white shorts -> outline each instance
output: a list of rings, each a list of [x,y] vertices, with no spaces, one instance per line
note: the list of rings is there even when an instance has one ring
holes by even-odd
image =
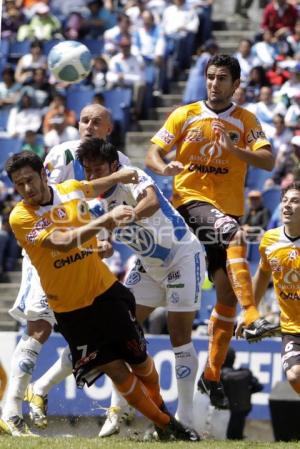
[[[201,298],[201,288],[205,274],[205,258],[204,251],[198,241],[195,241],[190,244],[181,247],[178,254],[167,268],[151,268],[146,271],[138,261],[126,278],[124,284],[131,290],[135,297],[137,304],[153,308],[164,307],[169,311],[174,312],[187,312],[199,310]]]
[[[15,319],[23,323],[27,321],[34,321],[42,319],[49,322],[53,326],[56,322],[53,311],[49,308],[46,296],[42,288],[38,274],[35,268],[31,263],[27,255],[24,255],[22,265],[22,276],[20,288],[15,302],[13,306],[9,311],[10,315]]]

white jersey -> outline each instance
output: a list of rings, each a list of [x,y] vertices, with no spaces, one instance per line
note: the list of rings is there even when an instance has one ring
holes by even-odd
[[[76,157],[76,152],[78,149],[80,144],[80,140],[73,140],[54,146],[47,155],[44,163],[50,183],[61,183],[70,179],[75,179],[80,181],[85,179],[84,170],[80,163]],[[119,160],[121,165],[130,165],[130,160],[123,153],[119,152]]]
[[[139,168],[133,167],[138,172],[139,180],[138,184],[118,184],[111,189],[102,196],[101,200],[93,200],[89,202],[90,213],[94,216],[99,216],[119,205],[128,205],[135,207],[138,203],[137,199],[144,190],[150,186],[154,187],[157,195],[160,207],[151,217],[136,221],[125,227],[120,227],[114,231],[113,239],[118,242],[123,243],[130,247],[140,258],[145,269],[156,267],[168,267],[183,248],[196,241],[199,243],[199,250],[203,252],[201,245],[195,236],[189,229],[182,217],[169,202],[155,184],[152,178]]]

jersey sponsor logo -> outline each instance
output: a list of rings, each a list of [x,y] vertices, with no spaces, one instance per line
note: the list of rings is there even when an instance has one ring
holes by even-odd
[[[191,372],[191,370],[188,366],[182,365],[180,365],[176,367],[176,377],[177,379],[181,379],[185,378],[189,376]]]
[[[150,231],[135,224],[133,224],[129,227],[123,228],[118,228],[114,234],[116,241],[123,242],[129,246],[135,251],[142,256],[151,256],[155,252],[156,246],[154,239],[154,237]]]
[[[222,153],[222,149],[221,146],[215,143],[216,144],[213,144],[209,142],[209,143],[206,144],[202,146],[199,153],[203,156],[216,159],[221,157]]]
[[[169,132],[166,128],[161,128],[156,135],[156,137],[157,137],[166,144],[168,145],[171,144],[174,139],[175,136]]]
[[[180,300],[180,297],[178,293],[176,292],[172,292],[171,296],[170,297],[170,302],[173,304],[178,304]]]
[[[59,219],[64,219],[67,215],[66,211],[63,208],[59,207],[57,209],[56,207],[54,211]]]
[[[184,288],[185,286],[185,284],[181,283],[177,284],[167,284],[166,287],[169,288]]]
[[[284,300],[300,301],[300,295],[296,292],[287,292],[281,291],[280,294],[280,298]]]
[[[87,203],[84,201],[80,201],[78,204],[78,211],[80,215],[86,215],[88,213],[89,209]]]
[[[84,250],[77,252],[76,253],[66,257],[67,258],[62,258],[55,260],[53,264],[55,268],[59,269],[65,267],[63,266],[69,265],[78,261],[78,260],[82,260],[93,253],[93,248],[91,245],[90,247]]]
[[[232,230],[233,229],[235,229],[236,225],[235,223],[231,222],[232,223],[228,223],[223,226],[222,227],[221,231],[224,235],[225,234]]]
[[[199,129],[193,129],[189,130],[183,140],[185,142],[200,142],[203,138],[203,132]]]
[[[260,129],[254,129],[256,130],[251,129],[249,133],[247,134],[246,139],[247,144],[249,144],[255,141],[265,140],[266,138],[265,133]]]
[[[96,351],[95,351],[91,353],[87,356],[83,357],[80,359],[76,361],[75,365],[75,369],[77,369],[83,366],[84,365],[88,364],[88,363],[96,358],[99,352],[97,349]]]
[[[42,231],[43,230],[50,226],[52,223],[47,217],[43,217],[43,218],[36,222],[33,229],[27,234],[26,239],[28,242],[32,243],[36,240],[38,236]]]
[[[233,219],[232,218],[227,216],[223,216],[222,218],[218,218],[215,222],[214,225],[215,229],[219,229],[221,227],[225,224],[228,223],[232,223],[233,221]]]
[[[288,258],[291,262],[292,261],[296,260],[298,257],[298,251],[295,249],[294,249],[289,253]]]
[[[218,167],[202,165],[194,164],[190,164],[190,165],[188,168],[189,171],[195,171],[199,173],[208,173],[214,174],[216,175],[221,174],[223,175],[228,173],[229,171],[229,169],[225,167]]]
[[[229,131],[228,133],[231,140],[233,144],[237,144],[240,139],[240,134],[236,131]]]
[[[132,271],[129,275],[125,282],[125,285],[129,287],[135,285],[140,282],[141,278],[141,277],[140,273],[136,271]]]
[[[181,278],[181,272],[178,270],[176,271],[171,272],[168,274],[168,278],[167,278],[169,282],[175,281]]]
[[[274,257],[275,258],[270,259],[269,264],[270,262],[271,270],[274,272],[281,272],[282,270],[282,266],[281,268],[280,262],[278,258]]]
[[[284,275],[284,279],[283,279],[286,284],[299,284],[300,282],[300,272],[296,270],[291,269]]]

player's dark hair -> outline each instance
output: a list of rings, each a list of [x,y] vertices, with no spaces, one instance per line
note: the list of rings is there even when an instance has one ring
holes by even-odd
[[[207,76],[207,71],[209,67],[213,65],[219,67],[227,67],[231,75],[232,79],[233,82],[240,78],[241,76],[241,70],[239,62],[236,58],[229,55],[223,54],[219,54],[221,55],[216,55],[211,58],[210,59],[206,67],[206,74]]]
[[[284,189],[283,189],[281,193],[281,197],[282,197],[290,190],[295,190],[300,191],[300,181],[295,181],[289,185]]]
[[[12,179],[12,174],[16,171],[24,167],[28,166],[32,168],[36,172],[40,175],[44,168],[42,159],[34,153],[30,151],[22,151],[18,153],[11,156],[6,162],[5,166],[5,170],[11,181]]]
[[[111,164],[116,161],[119,162],[119,157],[118,153],[117,148],[110,143],[102,139],[97,138],[93,137],[90,137],[85,139],[81,142],[79,147],[76,153],[77,158],[83,166],[83,159],[88,159],[86,160],[92,161],[96,159]]]

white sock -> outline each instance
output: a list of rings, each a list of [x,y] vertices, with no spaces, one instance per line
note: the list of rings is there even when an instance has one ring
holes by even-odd
[[[112,386],[111,403],[111,407],[116,406],[122,408],[128,406],[128,403],[125,399],[118,391],[115,387],[113,383]]]
[[[193,343],[191,342],[181,346],[173,348],[175,356],[175,365],[178,394],[178,404],[176,416],[181,423],[189,427],[193,427],[193,402],[195,382],[198,366],[198,358]]]
[[[25,391],[30,381],[36,362],[38,355],[43,345],[33,338],[27,335],[23,335],[20,340],[14,351],[11,364],[11,369],[7,394],[5,405],[3,409],[3,418],[6,419],[15,415],[22,416],[22,403]]]
[[[39,379],[34,382],[33,388],[35,394],[43,396],[47,394],[54,385],[58,384],[71,374],[72,374],[72,363],[71,359],[70,350],[68,346],[63,349],[63,350],[59,358]]]

